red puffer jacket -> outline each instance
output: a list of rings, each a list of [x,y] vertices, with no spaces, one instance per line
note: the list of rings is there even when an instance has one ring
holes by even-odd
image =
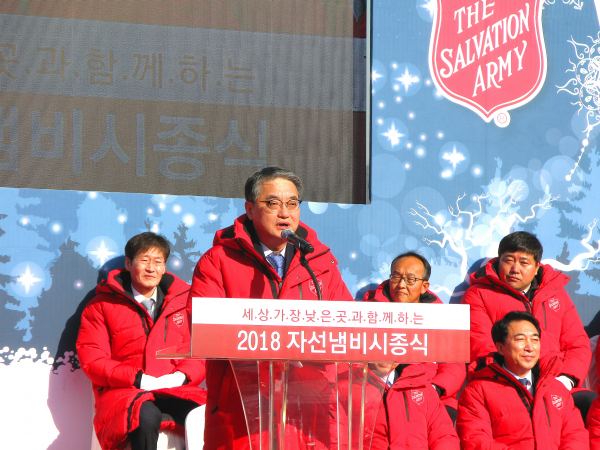
[[[541,359],[538,366],[540,375],[534,376],[535,390],[533,398],[524,386],[502,367],[504,361],[500,355],[495,355],[495,363],[475,372],[475,379],[469,383],[461,394],[458,411],[457,428],[463,450],[488,449],[533,450],[584,450],[589,448],[588,433],[584,426],[580,412],[574,405],[571,395],[561,382],[555,379],[558,374],[563,373],[562,367],[563,360],[554,354]]]
[[[563,373],[577,380],[579,385],[587,376],[591,359],[590,342],[577,312],[564,287],[569,280],[567,276],[547,265],[541,265],[536,278],[538,285],[531,304],[525,296],[500,280],[497,273],[497,264],[498,258],[494,258],[470,277],[470,287],[463,296],[462,303],[470,305],[471,341],[471,361],[475,361],[478,357],[487,356],[497,351],[491,337],[491,329],[493,324],[503,318],[508,312],[516,310],[531,312],[538,320],[542,329],[541,344],[541,356],[563,351],[565,358]]]
[[[190,297],[292,299],[317,300],[314,284],[306,269],[300,265],[298,251],[294,256],[282,281],[272,267],[255,248],[250,236],[254,227],[245,214],[235,220],[234,225],[216,233],[212,247],[202,257],[195,268]],[[249,439],[242,406],[235,379],[228,361],[207,360],[207,387],[208,395],[206,411],[205,450],[224,449],[249,449]],[[301,222],[295,233],[313,245],[315,250],[307,258],[321,288],[323,300],[353,300],[342,279],[331,251],[318,240],[315,232]],[[252,435],[253,446],[258,444],[257,435]]]
[[[203,360],[181,359],[156,359],[156,351],[190,341],[190,309],[187,302],[189,286],[183,281],[169,273],[164,274],[159,285],[164,298],[160,315],[154,324],[144,307],[132,298],[130,273],[124,269],[110,271],[107,281],[99,284],[96,289],[96,295],[84,309],[77,341],[77,350],[82,369],[92,382],[96,401],[95,408],[94,427],[101,445],[104,450],[123,448],[129,433],[138,427],[140,406],[145,401],[155,399],[154,395],[170,396],[193,401],[201,405],[206,402],[206,392],[197,386],[205,377],[205,364]],[[141,373],[157,377],[177,371],[184,373],[190,382],[184,386],[150,392],[138,389]]]
[[[460,450],[459,441],[455,430],[450,419],[437,394],[428,380],[425,367],[421,364],[412,364],[405,367],[398,378],[384,396],[383,406],[379,410],[372,441],[371,450]]]
[[[461,388],[466,378],[466,369],[465,364],[459,363],[426,363],[427,376],[431,383],[439,387],[443,391],[440,398],[445,406],[457,409],[457,395]],[[363,297],[363,301],[392,302],[389,291],[389,279],[379,285],[377,289],[368,291]],[[428,291],[420,296],[419,303],[433,303],[444,304],[432,291]]]
[[[591,450],[600,450],[600,396],[593,401],[588,413],[586,425],[590,436],[590,446]],[[595,352],[596,366],[597,372],[600,372],[600,345],[597,345]],[[600,384],[597,384],[596,389],[600,392]]]

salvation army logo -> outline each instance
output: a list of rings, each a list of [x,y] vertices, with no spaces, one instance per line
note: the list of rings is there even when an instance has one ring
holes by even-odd
[[[553,311],[557,312],[560,308],[560,304],[558,299],[556,298],[551,298],[548,302],[549,306]]]
[[[313,281],[311,280],[309,280],[309,288],[312,293],[316,296],[317,296],[317,294],[315,286]],[[322,294],[323,288],[323,283],[321,279],[317,279],[321,292]]]
[[[416,403],[419,405],[423,403],[424,399],[424,395],[422,391],[414,390],[412,390],[411,393],[411,399]]]
[[[541,18],[543,0],[515,0],[508,2],[492,2],[465,0],[444,1],[438,0],[431,37],[429,55],[430,71],[437,88],[450,100],[474,111],[487,122],[493,120],[499,127],[506,127],[510,122],[509,110],[527,104],[542,88],[546,75],[547,65]]]
[[[174,324],[180,327],[183,325],[184,321],[184,314],[180,312],[173,314],[173,320]]]
[[[558,410],[562,409],[563,405],[563,398],[557,395],[552,395],[551,398],[552,403]]]

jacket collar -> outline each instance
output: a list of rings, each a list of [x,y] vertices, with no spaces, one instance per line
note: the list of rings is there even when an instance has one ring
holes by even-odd
[[[157,306],[160,306],[164,300],[165,296],[172,295],[185,292],[189,290],[189,285],[168,272],[165,271],[158,286],[159,292],[157,296]],[[131,277],[129,272],[124,268],[111,271],[106,282],[114,290],[129,298],[134,299],[131,284]],[[98,285],[97,291],[102,288],[102,285]]]
[[[490,285],[498,287],[510,292],[522,295],[522,292],[516,290],[502,281],[499,277],[498,272],[498,257],[490,260],[482,267],[470,275],[470,285]],[[533,299],[533,294],[538,290],[544,288],[550,284],[557,287],[563,287],[569,282],[570,278],[559,271],[553,269],[550,265],[544,264],[540,264],[540,269],[532,282],[531,288],[535,288],[534,290],[530,289],[531,294]]]
[[[393,302],[390,291],[390,285],[389,280],[385,280],[376,290],[371,291],[365,295],[365,299],[369,300],[373,300],[382,301],[377,298],[379,293],[388,301]],[[419,299],[419,303],[434,303],[441,302],[437,296],[433,293],[428,290],[423,294],[422,293]],[[369,293],[372,292],[372,295]]]

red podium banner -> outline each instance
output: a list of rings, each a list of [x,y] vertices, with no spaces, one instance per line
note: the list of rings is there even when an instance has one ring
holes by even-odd
[[[358,361],[433,362],[467,362],[469,358],[469,305],[413,304],[352,302],[311,302],[294,300],[224,299],[194,298],[193,303],[191,357],[209,358],[347,362]]]

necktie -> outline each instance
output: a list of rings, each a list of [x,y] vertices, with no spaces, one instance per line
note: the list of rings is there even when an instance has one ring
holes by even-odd
[[[282,280],[283,278],[283,271],[284,259],[283,255],[274,253],[272,253],[266,257],[269,262],[273,267],[276,271],[278,275]]]
[[[529,381],[527,378],[518,378],[518,381],[527,389],[528,389]]]
[[[141,303],[148,312],[151,318],[154,320],[154,316],[153,312],[154,306],[154,300],[152,299],[147,299],[142,301],[141,302]]]

